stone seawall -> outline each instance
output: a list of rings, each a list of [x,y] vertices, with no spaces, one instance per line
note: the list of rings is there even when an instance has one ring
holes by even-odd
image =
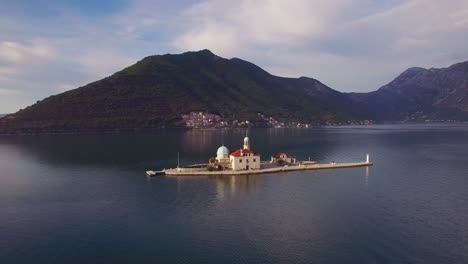
[[[363,167],[372,166],[374,163],[366,162],[356,162],[354,163],[335,163],[323,164],[301,165],[295,165],[279,167],[267,168],[263,168],[256,170],[230,171],[205,171],[207,170],[200,171],[200,168],[198,168],[198,172],[196,169],[185,170],[189,168],[182,168],[168,169],[164,170],[165,174],[169,176],[199,176],[222,175],[241,175],[258,174],[271,173],[284,172],[295,171],[308,170],[331,169],[344,168]]]

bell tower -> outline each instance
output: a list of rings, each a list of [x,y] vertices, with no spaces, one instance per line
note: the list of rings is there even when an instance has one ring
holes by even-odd
[[[243,148],[244,149],[250,150],[250,145],[248,136],[247,135],[244,139]]]

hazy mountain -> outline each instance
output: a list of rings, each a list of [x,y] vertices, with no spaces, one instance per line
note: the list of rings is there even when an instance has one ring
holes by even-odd
[[[258,118],[258,113],[283,121],[300,121],[321,124],[328,122],[343,122],[349,120],[362,119],[366,116],[355,108],[349,96],[334,90],[312,78],[285,78],[274,76],[255,65],[237,58],[225,59],[215,55],[206,49],[198,52],[189,52],[177,55],[170,54],[147,57],[133,65],[104,79],[61,94],[49,97],[1,120],[0,131],[49,131],[102,129],[150,128],[181,125],[181,115],[193,111],[204,111],[217,114],[228,120],[254,120]]]
[[[391,121],[404,121],[443,120],[468,120],[468,62],[462,62],[446,68],[437,69],[409,68],[388,84],[373,92],[367,93],[360,93],[350,94],[351,98],[361,106],[363,110],[370,114],[373,119]]]

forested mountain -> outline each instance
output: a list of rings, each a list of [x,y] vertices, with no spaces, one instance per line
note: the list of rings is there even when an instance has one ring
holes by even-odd
[[[303,77],[299,78],[285,78],[274,76],[251,63],[237,58],[225,59],[215,55],[208,50],[173,55],[169,54],[147,57],[133,65],[101,80],[67,92],[49,97],[3,119],[0,123],[0,131],[52,131],[94,129],[152,128],[185,125],[181,122],[181,115],[195,111],[201,111],[216,114],[229,121],[236,120],[258,120],[260,114],[283,122],[297,121],[320,124],[366,118],[364,113],[352,107],[352,102],[347,95],[333,90],[315,79]]]
[[[0,120],[0,132],[6,133],[29,132],[63,132],[72,131],[158,128],[163,127],[185,127],[194,124],[184,118],[192,113],[204,112],[209,122],[220,122],[225,126],[248,120],[250,125],[294,124],[301,123],[315,125],[331,124],[368,123],[369,118],[373,122],[400,122],[434,120],[468,120],[468,62],[456,64],[447,68],[437,69],[409,68],[388,84],[373,92],[367,93],[342,93],[332,89],[315,79],[305,77],[295,78],[285,78],[272,75],[252,63],[237,58],[227,59],[215,55],[208,50],[193,52],[150,56],[108,77],[73,90],[49,97],[13,114],[8,115]]]

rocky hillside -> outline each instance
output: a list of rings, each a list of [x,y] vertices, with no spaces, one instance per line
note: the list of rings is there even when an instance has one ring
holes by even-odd
[[[384,121],[411,121],[440,120],[468,120],[468,62],[462,62],[446,68],[437,69],[411,68],[405,71],[388,84],[373,92],[367,93],[359,93],[350,94],[350,98],[362,107],[362,110],[370,114],[373,119]]]

